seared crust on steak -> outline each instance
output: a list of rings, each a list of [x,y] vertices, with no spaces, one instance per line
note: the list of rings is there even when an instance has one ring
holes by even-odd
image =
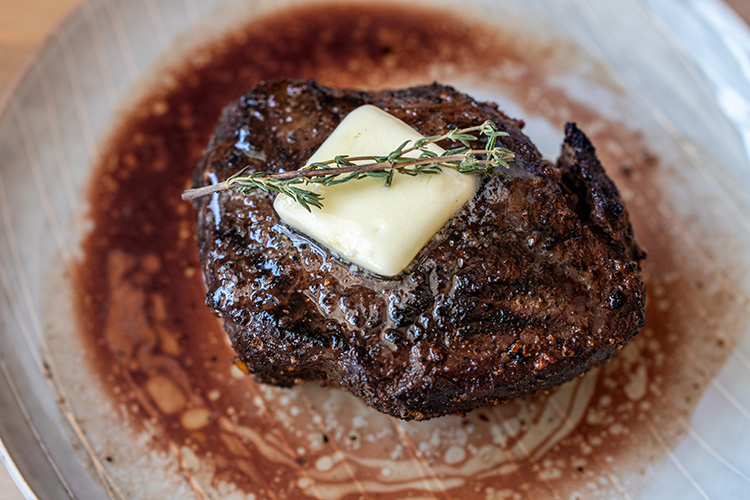
[[[358,396],[379,411],[405,419],[423,419],[470,410],[563,383],[608,358],[644,324],[644,285],[638,274],[638,262],[644,255],[634,240],[628,214],[612,181],[608,178],[586,136],[572,124],[567,124],[561,157],[555,165],[544,159],[521,130],[523,123],[506,117],[494,104],[478,102],[452,88],[437,84],[371,93],[327,88],[309,80],[281,80],[261,83],[225,109],[193,179],[195,186],[221,182],[247,165],[251,170],[293,170],[302,166],[350,110],[364,104],[374,104],[428,135],[478,124],[489,118],[510,135],[499,140],[517,155],[507,175],[483,178],[475,198],[450,221],[405,271],[393,278],[383,278],[346,263],[280,222],[272,206],[273,196],[261,193],[246,198],[228,191],[198,200],[198,237],[209,306],[222,319],[240,360],[259,381],[288,387],[299,380],[324,379]]]

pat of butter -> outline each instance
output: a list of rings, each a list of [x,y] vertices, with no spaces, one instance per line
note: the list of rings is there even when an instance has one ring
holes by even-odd
[[[274,208],[284,222],[334,251],[341,257],[377,274],[388,276],[396,275],[408,265],[425,245],[442,227],[474,194],[477,183],[476,176],[463,174],[444,167],[441,174],[409,176],[396,173],[390,187],[386,187],[382,178],[367,178],[332,186],[310,185],[305,187],[321,194],[324,198],[322,210],[312,207],[310,212],[286,195],[278,195],[274,203]],[[365,105],[354,110],[344,119],[306,164],[330,160],[339,155],[359,156],[386,155],[397,148],[406,140],[419,140],[422,136],[407,124],[375,106]],[[444,151],[432,143],[428,148],[439,154]],[[418,157],[418,151],[406,156]]]

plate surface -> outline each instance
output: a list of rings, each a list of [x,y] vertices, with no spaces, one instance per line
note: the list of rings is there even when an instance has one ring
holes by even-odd
[[[253,395],[236,407],[266,411],[264,427],[243,426],[244,420],[215,415],[247,451],[249,463],[261,463],[255,487],[220,476],[217,461],[189,441],[177,441],[161,426],[159,411],[144,419],[114,396],[75,322],[71,273],[82,260],[81,242],[91,230],[87,191],[93,170],[122,116],[172,73],[172,67],[216,39],[277,10],[317,2],[103,0],[90,2],[70,18],[46,47],[5,104],[0,117],[0,386],[2,456],[19,478],[28,498],[284,498],[299,490],[312,497],[337,498],[381,495],[396,498],[509,498],[743,498],[750,485],[750,226],[750,39],[746,30],[720,3],[664,1],[586,2],[468,1],[458,7],[442,1],[428,3],[488,24],[532,47],[557,47],[541,53],[537,70],[525,68],[529,58],[489,60],[485,69],[468,74],[430,65],[426,74],[481,98],[496,100],[512,116],[524,116],[529,134],[549,158],[557,156],[560,122],[568,116],[584,124],[622,190],[633,216],[637,236],[651,256],[643,266],[649,292],[648,327],[613,362],[554,392],[495,409],[422,423],[400,423],[371,411],[339,391],[307,384],[286,392],[237,379]],[[414,83],[408,74],[379,84]],[[203,407],[191,400],[188,415]],[[127,303],[111,309],[129,311]]]

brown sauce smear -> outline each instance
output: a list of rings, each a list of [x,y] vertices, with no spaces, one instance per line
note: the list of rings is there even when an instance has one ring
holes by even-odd
[[[123,403],[135,421],[158,429],[152,448],[174,454],[196,497],[219,498],[231,493],[256,494],[255,498],[532,498],[609,496],[644,491],[654,469],[685,433],[691,411],[734,347],[740,327],[733,322],[739,299],[728,289],[708,287],[718,270],[696,263],[697,250],[685,244],[684,227],[659,196],[663,168],[635,133],[608,121],[545,84],[545,66],[557,52],[522,41],[503,40],[491,30],[435,12],[391,7],[333,6],[298,9],[255,21],[191,57],[183,66],[164,75],[164,82],[127,111],[94,173],[90,198],[95,229],[84,242],[85,257],[76,271],[81,283],[77,291],[81,331],[114,403]],[[639,241],[650,254],[643,267],[648,289],[647,328],[608,364],[550,394],[540,394],[497,407],[421,423],[402,423],[369,409],[345,393],[310,383],[288,390],[258,385],[232,365],[233,353],[220,326],[206,307],[194,231],[195,212],[179,198],[223,107],[260,80],[288,76],[313,77],[328,85],[367,88],[398,87],[469,72],[517,100],[526,110],[560,125],[571,119],[590,131],[604,164],[624,192]]]

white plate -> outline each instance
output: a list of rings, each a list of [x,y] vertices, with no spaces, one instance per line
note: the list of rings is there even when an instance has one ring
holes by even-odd
[[[652,256],[645,264],[652,324],[616,358],[633,372],[620,388],[605,367],[549,396],[518,403],[512,407],[556,420],[556,434],[531,436],[532,450],[507,444],[519,419],[505,410],[490,412],[504,422],[484,429],[497,438],[477,460],[491,465],[466,468],[476,452],[471,435],[459,447],[426,442],[430,436],[447,437],[451,426],[462,426],[457,417],[418,424],[395,424],[383,447],[405,440],[417,441],[415,459],[404,465],[394,454],[389,466],[406,470],[402,483],[384,476],[369,489],[419,497],[451,497],[453,489],[477,484],[476,497],[492,499],[547,494],[570,497],[681,498],[746,498],[750,487],[750,196],[750,38],[745,27],[723,4],[707,0],[582,1],[486,1],[467,1],[456,9],[532,39],[574,48],[575,58],[553,55],[545,88],[558,88],[574,102],[597,112],[577,119],[595,124],[596,116],[623,123],[636,142],[597,142],[605,158],[643,158],[642,150],[626,150],[642,144],[658,156],[655,172],[614,170],[633,214],[638,236],[643,235]],[[61,27],[4,105],[0,125],[0,390],[2,457],[29,498],[95,498],[200,497],[185,478],[186,469],[212,499],[229,493],[173,455],[139,451],[145,439],[101,395],[70,318],[70,296],[59,270],[79,258],[78,244],[87,230],[85,185],[118,110],[135,101],[161,64],[174,62],[186,48],[279,6],[253,1],[99,0],[88,3]],[[560,137],[548,120],[556,113],[535,109],[533,103],[485,81],[451,75],[450,82],[479,97],[498,99],[511,115],[528,117],[528,132],[545,153],[554,157]],[[358,493],[322,470],[331,464],[320,462],[311,471],[325,498]],[[320,391],[306,386],[292,393],[366,412],[332,390]],[[637,424],[630,443],[606,420],[630,410]],[[360,452],[345,447],[328,461],[349,460],[353,478],[368,467]],[[536,466],[519,487],[508,472],[525,459]],[[601,388],[629,397],[629,408],[610,408]],[[105,457],[118,447],[131,448],[127,464],[110,464]],[[578,442],[578,455],[562,459],[553,450]],[[609,440],[623,442],[622,453],[598,451]],[[577,475],[575,463],[582,458],[597,465]],[[568,476],[565,488],[551,487],[560,474]],[[492,467],[493,449],[506,453]],[[280,392],[271,390],[264,398],[278,400]],[[436,448],[447,452],[438,459],[430,455]],[[471,429],[483,426],[470,414]],[[425,469],[411,477],[409,466]],[[607,429],[593,433],[599,422]]]

